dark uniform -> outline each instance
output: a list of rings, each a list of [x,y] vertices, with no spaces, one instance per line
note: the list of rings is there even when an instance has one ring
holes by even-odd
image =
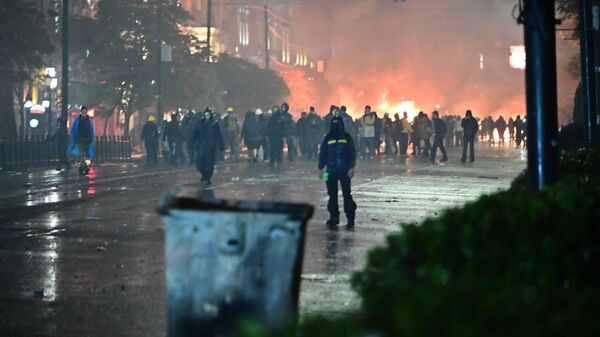
[[[199,119],[199,114],[194,111],[189,111],[183,118],[181,123],[181,127],[183,138],[183,142],[185,143],[185,147],[189,161],[190,165],[193,165],[195,162],[195,152],[194,152],[192,139],[194,128]]]
[[[512,141],[514,140],[515,128],[514,121],[512,117],[510,117],[508,121],[507,125],[509,132],[509,140]]]
[[[300,117],[296,123],[296,131],[298,138],[298,143],[300,150],[300,152],[303,158],[307,158],[309,151],[307,145],[307,112],[302,112]]]
[[[249,111],[246,114],[244,122],[242,128],[241,135],[248,150],[249,154],[249,160],[252,162],[257,162],[258,150],[262,144],[263,135],[262,122],[262,110],[260,115],[253,112]]]
[[[281,114],[284,120],[284,134],[287,146],[288,154],[288,160],[291,162],[296,158],[297,154],[297,150],[294,138],[297,134],[294,120],[289,110],[289,106],[287,103],[283,103],[281,107]]]
[[[163,138],[163,142],[165,139],[168,143],[169,149],[169,163],[174,164],[183,161],[183,151],[182,147],[183,137],[179,123],[178,116],[177,114],[173,114],[169,123],[165,127]]]
[[[503,117],[501,116],[500,116],[495,123],[495,126],[498,132],[499,140],[500,143],[504,143],[504,137],[507,126],[507,124]]]
[[[270,151],[269,160],[270,158],[269,166],[273,166],[276,164],[281,165],[283,158],[283,138],[285,135],[284,130],[286,121],[282,116],[280,111],[278,107],[274,107],[272,115],[268,122],[268,137],[269,141]]]
[[[473,162],[474,160],[474,145],[476,134],[479,128],[477,120],[473,118],[470,110],[467,110],[466,117],[462,119],[461,125],[463,129],[463,148],[461,161],[464,162],[466,161],[467,149],[470,145],[470,161]]]
[[[212,116],[208,116],[195,126],[193,134],[194,147],[196,150],[196,168],[202,175],[201,183],[202,182],[209,185],[214,171],[217,153],[217,148],[222,152],[224,149],[224,143],[220,127],[218,121],[218,116]]]
[[[158,152],[159,134],[158,127],[156,123],[153,118],[149,118],[145,124],[142,130],[141,136],[141,140],[144,142],[147,155],[146,156],[148,164],[154,164],[158,163]]]
[[[269,159],[271,149],[270,148],[268,129],[271,117],[263,114],[262,110],[258,109],[257,110],[259,113],[259,119],[258,124],[261,131],[261,143],[260,147],[262,148],[263,158],[264,162],[270,161],[270,157]]]
[[[517,147],[520,147],[524,137],[525,124],[519,115],[516,119],[514,123],[514,124],[516,131],[515,138]]]
[[[87,114],[83,114],[78,118],[79,122],[78,127],[74,127],[73,130],[76,133],[75,138],[75,143],[82,148],[82,152],[87,152],[89,149],[89,147],[93,141],[94,135],[93,137],[93,132],[89,116]]]
[[[437,149],[439,148],[443,156],[441,162],[446,162],[448,159],[446,150],[444,144],[444,139],[447,131],[445,122],[439,116],[438,112],[434,111],[432,115],[433,126],[434,132],[434,141],[431,150],[431,161],[434,162],[437,154]]]
[[[339,225],[338,187],[338,183],[341,185],[344,202],[344,210],[348,221],[347,228],[353,228],[355,219],[355,213],[357,206],[352,197],[351,192],[351,180],[356,161],[356,152],[352,137],[344,130],[344,124],[342,118],[336,117],[332,119],[330,131],[325,137],[320,148],[318,168],[322,171],[325,167],[328,177],[325,179],[329,198],[328,209],[331,218],[327,221],[328,225],[333,227]]]

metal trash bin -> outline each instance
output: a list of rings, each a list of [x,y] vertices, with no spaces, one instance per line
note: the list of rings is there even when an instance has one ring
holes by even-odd
[[[304,245],[307,222],[313,213],[313,206],[307,205],[245,201],[203,200],[191,198],[176,198],[164,203],[158,209],[166,226],[166,264],[168,315],[168,337],[193,336],[221,336],[235,331],[241,318],[253,319],[273,331],[291,324],[297,312]]]

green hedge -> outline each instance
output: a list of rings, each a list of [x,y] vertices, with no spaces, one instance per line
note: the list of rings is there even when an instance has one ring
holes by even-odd
[[[585,149],[574,149],[576,150],[565,151],[561,152],[559,172],[561,179],[563,179],[575,176],[596,176],[600,175],[600,151],[592,151]],[[516,189],[525,190],[527,187],[527,172],[525,171],[517,177],[513,182],[510,189]]]
[[[366,336],[366,330],[380,336],[434,337],[446,336],[459,337],[482,336],[488,337],[537,336],[600,336],[600,206],[600,153],[578,150],[561,155],[561,170],[563,177],[559,183],[540,192],[526,191],[524,177],[518,178],[509,190],[486,196],[461,208],[447,210],[440,217],[429,219],[420,224],[403,224],[401,232],[388,236],[386,246],[373,249],[369,254],[366,268],[353,276],[352,285],[363,299],[363,307],[356,313],[340,320],[311,316],[283,336]]]
[[[390,336],[488,336],[600,336],[600,268],[600,180],[596,177],[572,177],[539,193],[531,193],[515,189],[483,197],[461,209],[449,210],[439,218],[427,220],[420,225],[404,225],[401,233],[389,236],[386,247],[378,248],[370,252],[366,269],[354,276],[353,285],[363,299],[363,311],[367,327]]]

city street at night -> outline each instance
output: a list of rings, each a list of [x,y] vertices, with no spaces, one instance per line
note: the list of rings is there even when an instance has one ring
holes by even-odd
[[[0,290],[0,336],[163,336],[166,328],[164,244],[164,226],[155,208],[161,195],[177,189],[181,195],[198,196],[200,189],[199,176],[191,167],[162,165],[156,168],[147,168],[141,163],[99,165],[88,176],[81,179],[75,171],[67,173],[39,169],[0,172],[0,181],[3,191],[0,197]],[[381,156],[374,160],[359,160],[352,191],[358,206],[355,231],[348,231],[341,225],[337,231],[325,227],[327,196],[314,162],[301,161],[285,163],[281,170],[274,170],[261,163],[252,164],[245,162],[218,164],[212,187],[199,193],[204,197],[212,193],[218,198],[279,201],[312,204],[316,210],[309,224],[304,260],[300,300],[300,313],[342,314],[357,308],[361,302],[349,287],[351,272],[364,267],[368,249],[383,244],[386,234],[400,230],[399,223],[417,222],[440,214],[444,208],[462,205],[479,197],[508,187],[510,183],[525,167],[526,151],[507,146],[499,148],[480,143],[477,150],[477,161],[471,164],[460,164],[456,148],[450,150],[450,160],[446,165],[431,164],[423,158],[409,159]]]
[[[600,337],[600,11],[599,0],[0,0],[0,337],[583,337]]]

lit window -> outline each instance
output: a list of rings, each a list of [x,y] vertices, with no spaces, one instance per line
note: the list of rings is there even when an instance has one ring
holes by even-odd
[[[519,69],[524,70],[526,67],[526,55],[525,46],[523,45],[517,45],[513,46],[510,46],[510,59],[509,57],[510,66],[515,69]]]

